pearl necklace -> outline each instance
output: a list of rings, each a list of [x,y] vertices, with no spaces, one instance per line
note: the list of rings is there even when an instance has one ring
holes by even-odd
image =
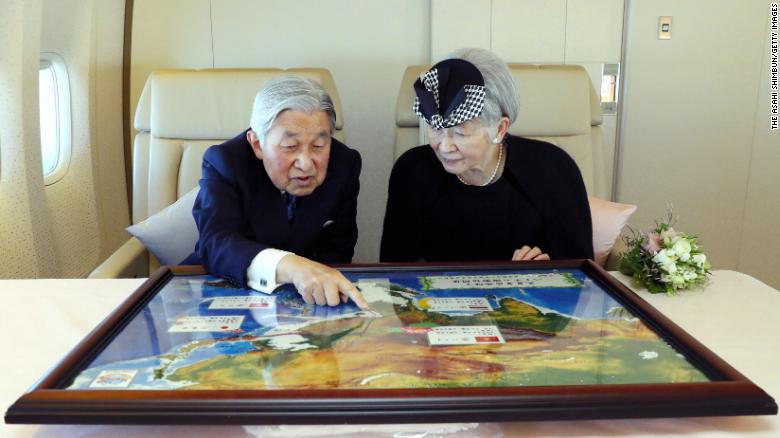
[[[494,178],[495,178],[500,167],[503,153],[503,144],[499,144],[499,154],[498,158],[497,163],[489,179],[485,183],[481,184],[471,184],[464,180],[460,175],[456,174],[456,177],[465,185],[472,186],[476,186],[483,187],[488,185],[493,182]]]

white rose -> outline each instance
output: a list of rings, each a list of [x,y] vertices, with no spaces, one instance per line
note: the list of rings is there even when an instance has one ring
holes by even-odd
[[[691,281],[696,279],[697,278],[697,274],[694,272],[689,270],[689,271],[684,272],[682,275],[684,280],[687,281]]]
[[[687,261],[691,250],[690,242],[686,239],[679,239],[673,246],[672,248],[677,256],[683,261]]]
[[[662,251],[658,251],[653,257],[652,260],[657,264],[661,266],[663,266],[670,263],[672,261],[671,260],[667,255],[665,250],[660,250]]]
[[[671,274],[676,272],[676,265],[674,259],[668,256],[668,250],[659,251],[652,259],[660,268]]]
[[[706,261],[706,256],[703,254],[697,254],[692,257],[693,263],[695,263],[697,267],[702,268]]]

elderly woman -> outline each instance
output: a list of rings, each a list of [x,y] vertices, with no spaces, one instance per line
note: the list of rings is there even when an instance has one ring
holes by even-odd
[[[335,305],[351,297],[360,307],[368,307],[359,290],[339,272],[321,263],[347,263],[351,261],[357,237],[356,210],[361,162],[360,154],[331,137],[336,117],[332,99],[317,82],[292,75],[269,80],[255,98],[249,129],[224,143],[210,147],[204,155],[199,193],[192,210],[199,232],[199,239],[194,252],[183,264],[204,264],[210,273],[227,279],[236,285],[270,293],[281,283],[292,283],[307,303]]]
[[[584,183],[575,162],[561,149],[549,143],[508,135],[508,129],[518,116],[518,99],[514,82],[506,64],[492,53],[481,49],[464,49],[455,52],[422,75],[414,84],[417,97],[413,110],[426,121],[429,144],[411,149],[399,157],[392,170],[380,254],[381,262],[421,261],[540,260],[568,258],[593,258],[590,214]]]

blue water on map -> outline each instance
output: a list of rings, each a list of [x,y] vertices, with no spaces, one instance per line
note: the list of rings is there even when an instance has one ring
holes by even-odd
[[[242,341],[238,342],[222,342],[215,344],[214,348],[219,351],[219,353],[227,355],[236,355],[245,353],[256,349],[250,342],[246,341]]]
[[[563,274],[569,274],[581,283],[582,287],[552,288],[547,287],[527,288],[485,289],[426,290],[425,295],[433,297],[459,297],[492,296],[496,299],[488,299],[495,308],[499,300],[506,297],[510,297],[533,305],[541,309],[546,309],[569,316],[584,319],[598,319],[607,317],[604,310],[621,305],[609,296],[597,285],[579,269],[557,269],[552,271],[548,270],[498,271],[466,271],[470,275],[495,275],[520,273],[525,274],[548,274],[552,272]],[[392,283],[416,290],[421,290],[420,277],[429,276],[464,275],[464,271],[451,272],[441,271],[417,271],[408,274],[392,272]],[[377,279],[388,273],[376,272],[377,273],[346,274],[348,278],[354,281],[361,279]],[[599,300],[599,306],[587,306],[587,302],[592,299]]]

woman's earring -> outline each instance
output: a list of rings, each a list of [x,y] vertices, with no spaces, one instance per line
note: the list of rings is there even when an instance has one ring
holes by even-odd
[[[492,141],[493,144],[498,144],[499,142],[499,141],[498,137],[495,137]]]

